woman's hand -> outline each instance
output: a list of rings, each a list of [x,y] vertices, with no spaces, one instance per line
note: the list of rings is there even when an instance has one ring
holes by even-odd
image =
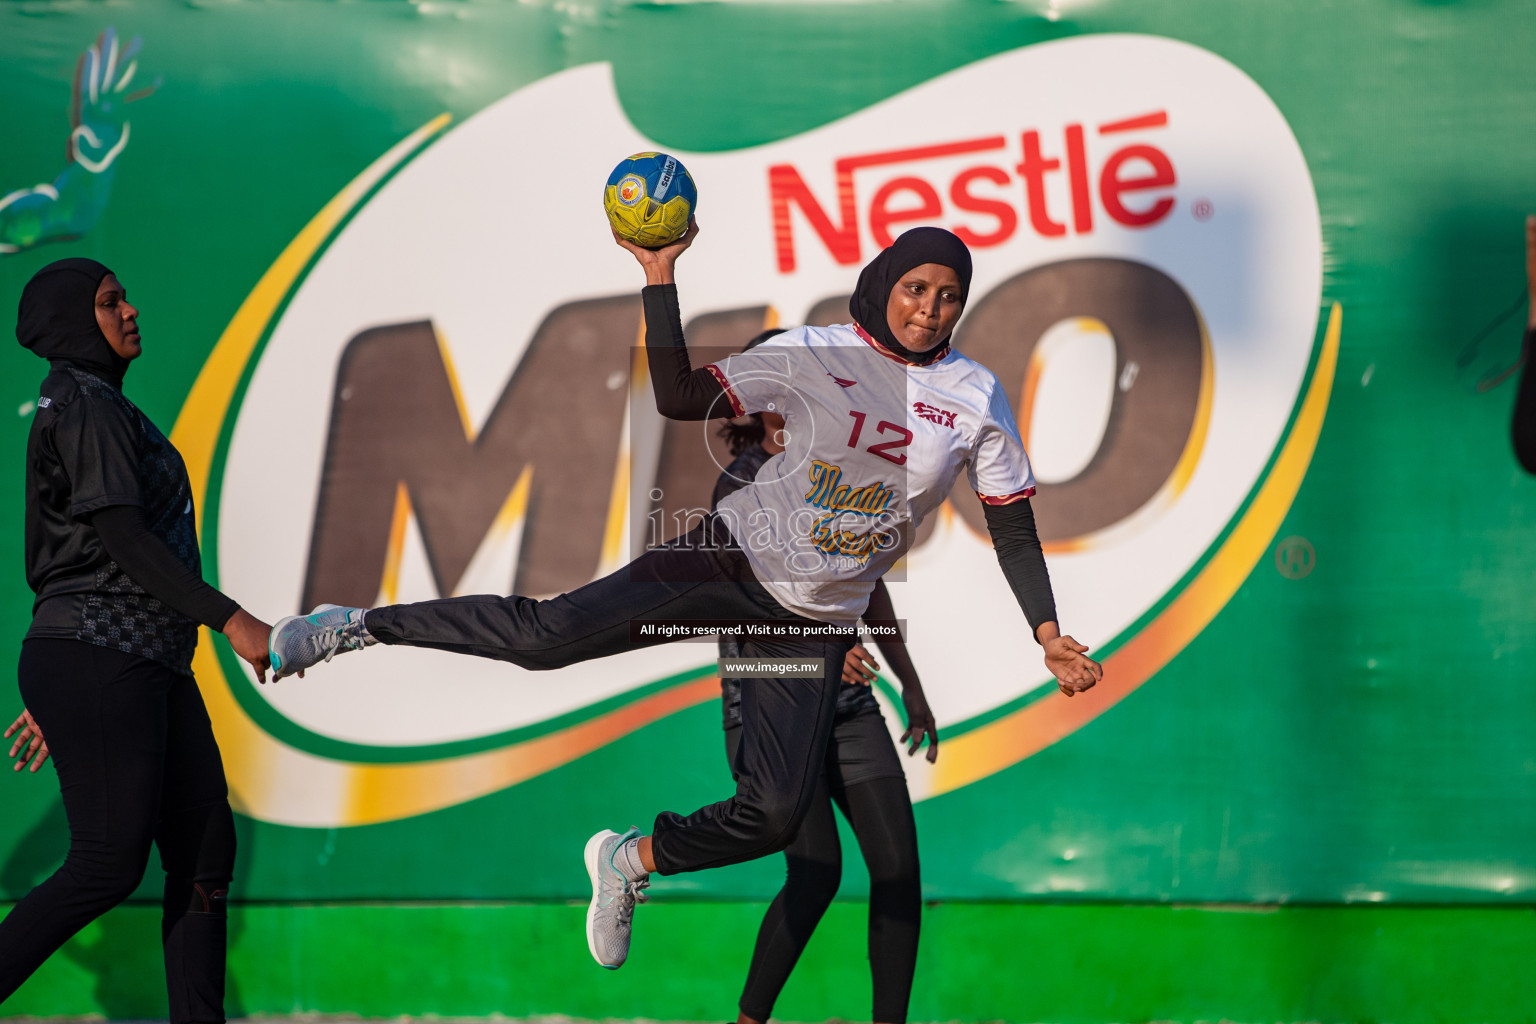
[[[30,772],[35,774],[49,757],[49,750],[40,729],[28,710],[24,708],[21,714],[4,733],[4,738],[9,738],[14,734],[19,733],[10,750],[9,756],[17,759],[13,770],[19,772],[30,762]],[[25,746],[25,752],[18,754]]]
[[[265,683],[267,671],[270,667],[269,645],[271,626],[257,619],[242,609],[238,609],[229,619],[222,630],[237,655],[251,664],[260,682]]]
[[[869,686],[873,681],[880,666],[873,658],[868,650],[861,644],[856,643],[846,654],[842,675],[842,682],[853,685]]]
[[[677,259],[692,243],[700,230],[695,220],[690,218],[688,229],[678,241],[656,249],[648,249],[622,238],[615,231],[613,237],[619,246],[631,252],[645,270],[647,285],[674,284],[674,265]]]
[[[901,741],[909,743],[908,756],[914,755],[926,739],[928,744],[927,761],[934,764],[938,755],[938,735],[936,723],[920,685],[909,685],[904,687],[902,696],[909,728],[901,735]]]
[[[1086,657],[1088,647],[1077,642],[1071,637],[1057,633],[1054,622],[1041,625],[1038,637],[1044,649],[1046,666],[1058,680],[1058,688],[1068,698],[1091,688],[1102,678],[1103,673],[1100,664]]]

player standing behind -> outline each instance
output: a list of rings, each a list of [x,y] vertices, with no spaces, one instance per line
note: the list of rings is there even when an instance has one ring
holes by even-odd
[[[786,880],[762,920],[739,1007],[738,1024],[762,1024],[770,1018],[776,1000],[840,884],[841,845],[832,805],[835,801],[857,837],[870,877],[868,952],[872,977],[874,1023],[905,1023],[915,967],[921,916],[921,885],[916,827],[904,773],[871,685],[878,667],[861,643],[846,655],[831,739],[813,800],[792,842],[785,848]],[[767,459],[784,451],[783,418],[771,411],[729,421],[720,431],[735,458],[717,480],[711,505],[752,482]],[[938,729],[900,636],[878,642],[902,686],[912,755],[928,740],[928,761],[937,759]],[[742,742],[741,689],[751,680],[721,676],[726,754],[733,767]],[[864,618],[873,624],[896,623],[889,593],[882,579],[876,583]],[[721,660],[743,657],[740,642],[723,636],[719,644]],[[748,349],[783,331],[773,329],[754,338]]]
[[[1103,673],[1082,645],[1061,634],[1029,499],[1035,485],[1008,399],[994,374],[948,346],[971,280],[970,252],[953,233],[932,227],[909,230],[863,269],[850,309],[856,323],[828,328],[800,327],[719,365],[692,368],[684,340],[673,267],[697,234],[696,224],[679,242],[653,251],[619,240],[645,270],[646,350],[659,411],[685,421],[783,410],[789,446],[689,535],[649,551],[613,574],[551,600],[480,595],[369,609],[330,607],[280,621],[269,639],[272,666],[285,676],[374,643],[401,644],[505,660],[529,669],[553,669],[661,642],[631,632],[636,620],[763,620],[800,632],[792,639],[754,636],[746,647],[752,658],[821,659],[822,677],[758,681],[742,693],[743,726],[735,796],[687,815],[660,813],[651,834],[599,832],[588,841],[584,858],[594,888],[587,919],[589,950],[603,967],[618,968],[628,955],[633,910],[653,871],[668,874],[729,865],[779,852],[791,842],[811,803],[833,724],[843,662],[852,642],[820,629],[825,623],[851,625],[865,612],[874,584],[903,553],[914,530],[946,499],[962,469],[981,499],[1000,564],[1063,692],[1088,690]]]

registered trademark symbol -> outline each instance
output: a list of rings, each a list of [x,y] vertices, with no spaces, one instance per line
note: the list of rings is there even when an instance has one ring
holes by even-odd
[[[1208,221],[1214,216],[1214,207],[1210,200],[1202,198],[1197,200],[1192,204],[1191,211],[1193,216],[1200,221]]]
[[[1289,579],[1301,579],[1310,574],[1316,566],[1316,551],[1306,538],[1298,536],[1291,536],[1280,541],[1276,548],[1275,559],[1276,567],[1280,574]]]

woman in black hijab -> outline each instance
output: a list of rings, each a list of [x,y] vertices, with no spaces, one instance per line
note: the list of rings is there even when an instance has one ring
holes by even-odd
[[[751,484],[721,498],[718,508],[696,530],[569,594],[543,601],[522,597],[473,596],[371,609],[334,607],[279,621],[271,646],[273,671],[286,675],[374,643],[423,647],[505,660],[529,669],[551,669],[677,638],[676,633],[642,624],[704,619],[768,626],[743,638],[745,656],[820,661],[819,675],[751,678],[742,688],[742,735],[733,764],[737,794],[686,816],[663,811],[650,835],[601,831],[589,840],[583,857],[594,889],[587,922],[588,949],[601,965],[616,969],[628,955],[633,911],[652,871],[670,874],[743,862],[780,851],[793,839],[812,803],[829,740],[850,634],[835,631],[864,615],[875,581],[891,568],[924,518],[938,509],[964,471],[984,504],[998,558],[1063,693],[1091,689],[1102,671],[1070,637],[1061,635],[1028,500],[1035,485],[1007,396],[993,373],[948,346],[971,281],[970,253],[957,237],[936,227],[910,230],[864,268],[848,325],[795,328],[719,363],[693,369],[683,336],[673,265],[698,233],[694,225],[681,241],[653,252],[616,238],[645,270],[646,353],[659,411],[671,418],[700,420],[773,411],[785,416],[785,450],[762,465]],[[877,1011],[876,1024],[904,1024],[905,995]]]
[[[162,930],[171,1021],[223,1021],[227,900],[236,842],[220,755],[190,666],[200,624],[223,633],[264,681],[268,627],[202,580],[190,484],[180,456],[161,432],[123,393],[123,376],[142,350],[135,309],[112,271],[91,259],[66,259],[40,269],[23,290],[16,331],[21,344],[49,362],[28,441],[25,542],[28,582],[36,594],[32,624],[22,645],[18,675],[30,732],[45,737],[58,774],[72,837],[64,865],[18,903],[0,925],[0,1001],[9,996],[43,961],[86,924],[130,895],[141,881],[153,843],[166,872]]]
[[[931,336],[909,332],[910,312],[904,296],[900,296],[903,305],[899,316],[893,312],[894,293],[906,274],[923,267],[951,270],[958,289],[958,300],[953,315],[957,319],[968,295],[972,276],[972,263],[969,250],[957,236],[944,229],[925,227],[906,231],[889,247],[883,250],[861,270],[854,294],[850,299],[850,311],[855,323],[886,352],[911,365],[930,365],[944,358],[950,350],[951,321],[948,331],[936,332]],[[896,335],[897,327],[903,327],[901,340]]]

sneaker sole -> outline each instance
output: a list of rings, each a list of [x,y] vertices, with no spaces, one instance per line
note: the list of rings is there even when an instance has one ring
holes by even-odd
[[[598,909],[599,887],[599,858],[602,845],[609,837],[619,835],[611,830],[604,830],[589,838],[584,850],[584,859],[593,893],[586,918],[586,936],[590,954],[597,963],[605,969],[616,970],[620,965],[603,964],[596,949],[593,931],[593,920]]]
[[[305,617],[301,615],[293,615],[282,618],[275,624],[269,637],[269,659],[274,673],[273,682],[285,677],[281,659],[275,650],[274,642],[281,633],[291,623]]]

